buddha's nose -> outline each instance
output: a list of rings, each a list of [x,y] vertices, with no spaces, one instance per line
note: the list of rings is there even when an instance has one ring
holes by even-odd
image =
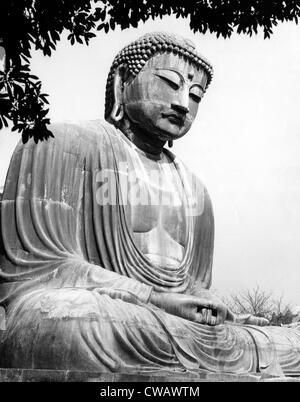
[[[173,109],[181,114],[187,114],[189,112],[189,108],[187,106],[183,105],[178,102],[173,102],[171,105]]]
[[[187,114],[189,111],[189,95],[188,91],[184,88],[179,95],[177,99],[173,101],[171,105],[174,110],[182,114]]]

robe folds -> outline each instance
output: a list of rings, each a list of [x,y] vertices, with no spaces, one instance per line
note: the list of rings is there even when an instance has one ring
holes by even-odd
[[[230,323],[213,327],[198,324],[167,313],[151,304],[149,300],[152,291],[193,294],[199,289],[208,289],[211,285],[214,227],[211,203],[206,189],[172,153],[165,151],[175,167],[182,185],[188,235],[182,261],[176,269],[152,263],[136,246],[130,222],[131,206],[121,188],[129,176],[124,167],[133,173],[141,168],[139,151],[121,132],[106,122],[94,121],[81,124],[56,124],[50,127],[56,138],[36,144],[32,141],[18,145],[13,155],[6,180],[1,208],[0,304],[6,308],[7,325],[0,342],[0,367],[104,371],[109,372],[149,372],[158,371],[179,372],[205,370],[216,372],[244,373],[266,371],[273,374],[300,372],[300,331],[296,328],[260,328]],[[103,192],[104,184],[108,179],[110,186]],[[142,186],[147,193],[147,182],[141,182]],[[107,203],[107,190],[112,193]]]

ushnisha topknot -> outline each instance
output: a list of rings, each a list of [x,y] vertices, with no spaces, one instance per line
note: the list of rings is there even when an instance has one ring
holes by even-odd
[[[116,56],[112,64],[107,80],[106,88],[105,111],[105,119],[109,116],[113,107],[114,101],[114,96],[113,85],[115,72],[119,65],[125,64],[132,76],[136,76],[150,58],[159,53],[169,52],[174,54],[178,54],[189,60],[198,67],[203,69],[207,73],[208,79],[206,89],[209,85],[213,76],[213,69],[211,64],[201,55],[197,51],[193,42],[176,34],[161,32],[152,32],[144,35],[122,49]]]

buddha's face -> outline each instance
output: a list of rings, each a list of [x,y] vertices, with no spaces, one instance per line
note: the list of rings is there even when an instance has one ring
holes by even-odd
[[[190,128],[197,114],[199,103],[204,93],[207,81],[207,75],[203,70],[198,68],[182,57],[168,53],[157,55],[150,59],[136,77],[132,80],[128,80],[124,85],[123,99],[125,111],[131,121],[150,135],[155,136],[161,140],[174,140],[183,136]]]

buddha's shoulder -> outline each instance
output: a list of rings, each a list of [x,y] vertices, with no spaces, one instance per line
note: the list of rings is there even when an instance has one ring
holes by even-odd
[[[97,145],[100,142],[108,142],[110,137],[118,137],[118,130],[112,125],[105,121],[101,120],[91,120],[89,121],[67,122],[55,122],[50,125],[49,130],[54,134],[53,142],[59,143],[64,142],[71,144],[78,143],[84,143],[93,145]]]
[[[99,147],[103,149],[107,147],[111,146],[112,138],[115,138],[115,142],[120,140],[119,131],[114,126],[103,120],[90,120],[92,121],[64,122],[55,122],[50,124],[47,128],[49,129],[53,136],[48,138],[48,140],[41,141],[36,144],[32,138],[24,145],[21,140],[15,149],[15,153],[28,149],[32,150],[37,147],[46,151],[50,148],[55,148],[55,152],[68,152],[72,153],[77,152],[82,153],[86,153],[93,149],[97,149]]]

